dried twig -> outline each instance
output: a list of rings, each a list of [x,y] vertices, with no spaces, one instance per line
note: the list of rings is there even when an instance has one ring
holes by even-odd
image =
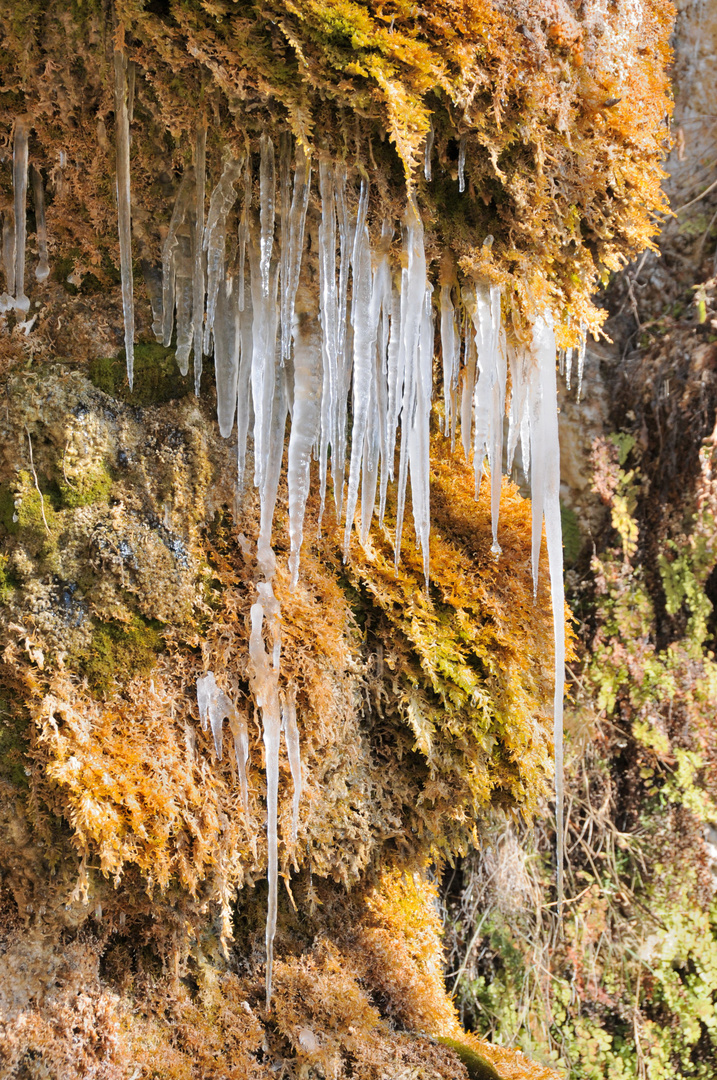
[[[32,444],[29,430],[25,424],[25,428],[28,439],[29,446],[30,462],[35,485],[37,491],[40,496],[41,506],[41,511],[43,520],[47,534],[50,535],[51,531],[49,527],[45,513],[44,501],[44,497],[39,485],[37,474],[34,463]]]

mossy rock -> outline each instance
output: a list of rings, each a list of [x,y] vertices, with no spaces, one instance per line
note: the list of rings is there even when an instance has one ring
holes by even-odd
[[[129,388],[126,372],[126,360],[124,350],[115,358],[103,357],[92,360],[89,369],[89,379],[96,387],[112,397],[132,405],[143,407],[160,404],[187,395],[193,388],[193,375],[182,376],[177,366],[175,351],[154,342],[135,345],[133,390]]]
[[[136,615],[129,625],[116,621],[99,624],[93,634],[91,646],[86,654],[74,658],[74,665],[87,679],[91,689],[99,695],[108,695],[118,686],[125,685],[135,674],[149,674],[163,645],[160,623],[154,620],[147,621]]]
[[[112,479],[105,464],[101,463],[97,468],[89,470],[77,476],[72,483],[62,478],[58,482],[60,504],[63,509],[73,509],[98,503],[107,503],[112,485]]]
[[[448,1037],[438,1037],[436,1041],[448,1047],[455,1052],[467,1069],[470,1080],[504,1080],[496,1069],[488,1060],[468,1045]]]
[[[42,492],[36,487],[34,477],[24,469],[18,473],[18,481],[14,491],[7,486],[0,487],[0,523],[9,534],[18,534],[26,530],[41,536],[54,537],[58,530],[58,521],[52,499],[47,492]]]

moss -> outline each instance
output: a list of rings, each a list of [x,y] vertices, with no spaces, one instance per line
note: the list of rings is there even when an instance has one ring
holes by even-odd
[[[135,616],[129,625],[118,622],[102,623],[95,629],[87,656],[74,657],[74,665],[85,675],[92,690],[99,695],[108,695],[118,686],[124,685],[135,675],[149,673],[155,664],[157,655],[163,645],[160,623]]]
[[[0,695],[0,777],[23,789],[28,787],[28,776],[25,765],[25,761],[28,749],[28,741],[26,736],[27,718],[11,708],[10,702],[4,697]]]
[[[437,1041],[453,1050],[466,1067],[470,1080],[501,1080],[500,1074],[489,1061],[469,1046],[453,1038],[438,1037]]]
[[[121,352],[117,358],[104,357],[93,359],[89,367],[89,378],[96,387],[112,397],[133,405],[143,407],[159,404],[185,396],[193,389],[193,376],[181,376],[176,363],[175,352],[156,343],[139,343],[135,346],[134,359],[134,384],[131,392],[127,383],[125,353]]]
[[[582,546],[582,539],[577,516],[573,510],[561,503],[560,508],[564,558],[567,565],[574,563],[579,557]]]
[[[8,560],[7,556],[0,554],[0,603],[4,603],[8,598],[15,584],[13,577],[8,567]]]
[[[14,495],[10,488],[6,485],[0,485],[0,523],[6,532],[13,534],[19,531],[18,525],[14,518],[15,514]]]
[[[64,478],[58,481],[60,505],[65,509],[73,509],[98,503],[107,503],[112,485],[112,479],[105,464],[102,463],[94,469],[91,469],[79,474],[71,484]]]
[[[59,523],[50,498],[36,487],[34,477],[27,471],[21,470],[18,476],[18,482],[15,492],[11,494],[12,510],[10,514],[6,499],[3,508],[3,523],[10,532],[21,533],[26,530],[38,536],[54,538],[59,530]]]

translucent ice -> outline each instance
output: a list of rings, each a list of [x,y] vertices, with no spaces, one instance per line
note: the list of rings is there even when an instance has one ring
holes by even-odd
[[[263,135],[260,142],[260,263],[261,285],[264,296],[268,296],[269,290],[269,273],[272,255],[275,217],[275,155],[273,142],[267,135]]]
[[[33,166],[31,171],[36,223],[36,232],[39,258],[35,273],[36,280],[41,282],[46,280],[50,273],[48,257],[47,236],[44,190],[41,173]]]
[[[226,161],[220,180],[212,192],[205,230],[203,244],[206,255],[207,279],[206,321],[204,329],[203,348],[205,354],[209,354],[219,289],[225,275],[227,217],[236,200],[237,196],[234,186],[240,178],[243,163],[243,159]]]
[[[193,169],[182,178],[175,202],[167,234],[162,251],[162,310],[163,316],[162,339],[165,348],[171,345],[174,320],[177,251],[179,244],[179,230],[185,221],[193,195],[195,179]]]
[[[292,817],[292,840],[295,845],[297,839],[299,810],[302,791],[301,757],[300,750],[300,739],[297,721],[296,698],[296,687],[292,681],[287,687],[283,712],[283,727],[286,743],[287,752],[293,784]]]
[[[320,436],[321,422],[322,348],[318,325],[311,320],[305,319],[301,321],[294,319],[294,400],[289,443],[287,476],[288,484],[290,552],[289,565],[292,589],[297,585],[305,511],[310,485],[310,466],[312,449]]]
[[[131,239],[130,147],[130,126],[128,106],[127,73],[127,58],[121,50],[114,50],[114,80],[116,139],[116,183],[118,214],[118,228],[126,358],[128,382],[131,390],[133,383],[134,351],[134,308]]]
[[[238,711],[230,698],[218,687],[214,673],[210,671],[197,679],[197,698],[202,729],[206,731],[209,725],[211,727],[217,759],[221,761],[223,756],[222,737],[223,720],[228,720],[234,741],[237,769],[245,812],[248,816],[248,794],[246,768],[248,757],[248,731],[246,717]]]
[[[197,126],[195,141],[195,171],[196,175],[193,246],[192,312],[194,359],[194,371],[195,393],[199,396],[201,383],[202,367],[205,290],[205,259],[203,247],[205,191],[206,185],[206,150],[207,128],[206,119],[202,117]]]

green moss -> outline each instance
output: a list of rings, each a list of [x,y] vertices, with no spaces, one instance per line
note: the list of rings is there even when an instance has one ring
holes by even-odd
[[[87,679],[92,690],[101,695],[109,694],[118,685],[125,685],[135,674],[147,674],[155,664],[157,653],[161,650],[163,643],[160,623],[156,621],[147,621],[136,615],[130,624],[124,624],[116,621],[100,624],[94,632],[90,648],[86,654],[72,658],[73,664]]]
[[[582,539],[577,516],[573,510],[561,504],[560,508],[564,556],[566,564],[570,565],[576,561],[582,548]]]
[[[72,509],[93,504],[107,502],[112,484],[112,479],[105,464],[101,463],[98,467],[79,476],[71,484],[63,478],[58,483],[61,508]]]
[[[28,782],[24,764],[24,759],[28,749],[27,741],[25,737],[26,720],[11,709],[9,701],[4,697],[0,696],[0,776],[19,787],[28,788]]]
[[[17,523],[13,519],[15,513],[14,498],[13,493],[8,486],[2,485],[0,488],[0,523],[7,533],[15,533],[19,531]]]
[[[90,362],[89,378],[95,386],[110,396],[136,406],[145,407],[185,396],[193,389],[193,377],[182,376],[177,367],[174,351],[155,343],[145,343],[135,345],[134,362],[134,380],[133,391],[129,389],[126,376],[126,363],[124,351],[117,358],[101,357]]]
[[[20,533],[26,530],[40,536],[54,537],[58,530],[57,516],[50,499],[36,488],[33,476],[23,469],[19,474],[19,481],[15,492],[10,492],[11,511],[5,499],[3,506],[3,523],[9,532]]]
[[[455,1052],[465,1066],[471,1080],[501,1080],[500,1074],[490,1062],[469,1046],[451,1038],[445,1037],[438,1037],[436,1041],[448,1047]]]
[[[14,581],[11,573],[8,567],[8,558],[4,555],[0,554],[0,603],[4,603],[7,600],[14,585]]]

